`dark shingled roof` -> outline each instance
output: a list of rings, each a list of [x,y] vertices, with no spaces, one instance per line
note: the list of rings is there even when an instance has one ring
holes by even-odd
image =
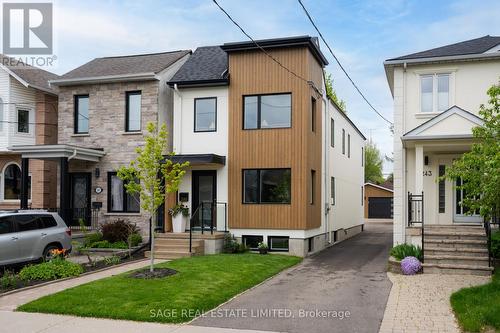
[[[34,88],[40,88],[56,94],[56,91],[50,87],[48,81],[58,79],[59,77],[58,75],[33,66],[27,65],[15,58],[11,58],[4,55],[0,53],[0,58],[4,66],[21,79],[27,83]]]
[[[403,60],[425,58],[441,57],[462,55],[481,54],[500,44],[500,36],[491,36],[487,35],[482,37],[457,43],[448,45],[419,52],[395,58],[389,59],[386,61]]]
[[[97,58],[61,76],[60,79],[79,79],[95,77],[114,76],[147,73],[158,73],[160,72],[191,52],[190,50],[175,51],[160,53],[136,55],[108,57]]]
[[[228,64],[228,55],[218,46],[206,46],[197,48],[190,58],[189,58],[177,72],[168,83],[170,85],[178,84],[180,86],[207,84],[227,84],[228,80],[227,74]]]

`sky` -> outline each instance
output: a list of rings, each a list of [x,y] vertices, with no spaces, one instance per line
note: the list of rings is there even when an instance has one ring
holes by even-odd
[[[302,0],[338,58],[371,103],[386,117],[392,120],[393,102],[384,72],[383,60],[452,43],[488,35],[500,35],[500,0],[466,0],[456,1],[434,0],[369,0],[365,1],[345,0]],[[54,0],[55,53],[58,59],[57,67],[50,69],[58,74],[62,74],[96,57],[168,51],[182,49],[194,49],[199,46],[220,44],[233,41],[248,40],[210,0],[160,0],[124,1],[102,0]],[[303,35],[318,36],[296,0],[220,0],[218,1],[253,38],[257,39]],[[365,135],[376,143],[383,155],[392,156],[392,137],[387,124],[374,113],[358,94],[322,43],[321,48],[329,61],[326,71],[332,74],[337,95],[346,102],[348,115]],[[384,174],[392,171],[392,163],[384,163]]]

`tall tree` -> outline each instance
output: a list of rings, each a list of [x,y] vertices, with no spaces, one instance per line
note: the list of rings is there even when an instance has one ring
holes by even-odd
[[[154,268],[154,246],[157,210],[163,204],[168,193],[172,193],[178,190],[181,181],[185,173],[185,169],[189,164],[188,162],[182,163],[175,163],[170,159],[165,157],[167,150],[168,135],[165,124],[158,129],[154,122],[149,122],[146,127],[148,134],[144,137],[145,142],[144,146],[136,148],[137,158],[131,161],[129,165],[120,167],[117,173],[119,178],[122,179],[126,190],[130,194],[139,193],[141,208],[146,211],[151,219],[151,242],[150,265],[150,271],[153,272]],[[174,156],[174,152],[166,155]]]
[[[383,160],[380,152],[375,143],[371,141],[369,141],[365,148],[365,182],[369,182],[377,184],[381,184],[384,180],[382,173]]]
[[[489,218],[493,214],[499,212],[500,208],[500,83],[489,88],[487,92],[489,96],[489,106],[481,105],[479,113],[484,121],[484,126],[479,126],[472,129],[474,140],[470,152],[464,153],[460,158],[455,160],[450,168],[446,168],[445,177],[453,181],[461,177],[463,181],[463,185],[458,187],[464,190],[465,194],[461,205],[468,208],[469,213],[477,211],[484,217]]]

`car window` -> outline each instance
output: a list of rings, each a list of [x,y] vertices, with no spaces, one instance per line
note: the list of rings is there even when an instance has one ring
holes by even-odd
[[[47,228],[56,227],[57,225],[57,223],[53,217],[53,216],[48,215],[46,216],[41,216],[39,217],[41,222],[42,228]]]
[[[11,219],[8,217],[3,217],[1,218],[0,219],[0,235],[2,234],[6,234],[11,233],[15,230],[13,230],[13,225]]]
[[[30,215],[15,215],[13,217],[16,222],[18,227],[18,231],[20,231],[20,232],[33,230],[40,229],[40,225],[39,221],[38,216]]]

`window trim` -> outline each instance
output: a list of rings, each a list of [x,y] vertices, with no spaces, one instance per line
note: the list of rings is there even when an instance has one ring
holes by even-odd
[[[90,129],[90,99],[89,94],[78,94],[74,96],[74,134],[88,134]],[[88,109],[89,113],[88,120],[88,127],[86,132],[78,130],[78,123],[79,105],[78,100],[81,98],[87,98],[89,102],[89,106]]]
[[[30,119],[32,114],[32,110],[29,108],[19,106],[21,107],[16,107],[16,134],[21,135],[32,135],[32,133],[30,129],[31,125],[31,123]],[[27,132],[23,132],[19,131],[19,113],[20,111],[27,112],[28,114],[27,128]]]
[[[247,205],[291,205],[292,199],[292,183],[291,185],[292,173],[291,168],[243,168],[241,173],[242,181],[242,204]],[[290,202],[261,202],[261,170],[290,170]],[[257,202],[245,202],[245,171],[253,171],[253,170],[257,171],[257,181],[258,179],[257,188],[257,196],[258,194]]]
[[[193,115],[194,121],[194,125],[193,129],[194,133],[200,133],[209,132],[207,133],[213,132],[217,132],[217,112],[218,110],[217,105],[218,101],[216,96],[212,97],[206,97],[194,98],[193,106],[194,112],[194,117]],[[196,113],[196,102],[199,100],[207,100],[210,99],[214,99],[215,101],[215,128],[212,130],[197,130],[196,127],[196,118],[197,120]]]
[[[125,94],[125,132],[128,133],[141,132],[142,130],[142,91],[140,90],[135,90],[133,91],[126,91]],[[141,97],[141,103],[139,113],[140,111],[139,124],[139,129],[137,130],[130,130],[129,127],[129,115],[130,111],[129,106],[130,108],[129,100],[129,96],[133,96],[131,95],[140,95]]]
[[[242,121],[242,130],[274,130],[287,129],[292,128],[293,124],[293,95],[291,91],[290,92],[268,93],[242,95],[242,116],[243,114]],[[290,126],[284,127],[269,127],[261,128],[261,96],[270,96],[272,95],[290,95]],[[245,97],[257,97],[257,128],[245,128]]]
[[[453,104],[452,90],[453,74],[454,70],[442,70],[444,71],[428,72],[421,72],[417,73],[419,78],[418,82],[419,96],[418,101],[419,105],[417,115],[434,115],[442,113],[447,110],[438,111],[439,104],[438,97],[438,76],[448,75],[448,110]],[[432,111],[422,111],[422,77],[432,77]]]
[[[268,242],[267,242],[269,249],[270,252],[289,252],[290,246],[289,242],[290,238],[289,236],[268,236]],[[274,249],[272,248],[272,244],[271,240],[274,238],[281,239],[286,239],[288,242],[288,247],[285,249]]]
[[[118,175],[116,171],[111,171],[106,174],[108,174],[107,183],[107,191],[108,189],[107,198],[107,213],[140,213],[141,209],[140,204],[139,202],[139,210],[135,211],[128,210],[127,203],[127,199],[129,195],[126,190],[125,186],[122,185],[123,195],[123,210],[112,210],[111,207],[111,184],[112,176]]]

